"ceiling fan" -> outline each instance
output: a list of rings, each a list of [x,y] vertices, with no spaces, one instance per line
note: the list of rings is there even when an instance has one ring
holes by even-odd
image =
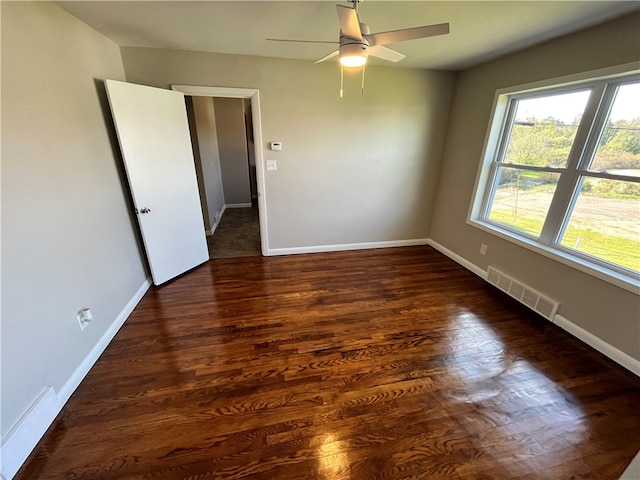
[[[368,55],[392,62],[397,62],[403,59],[405,55],[385,47],[384,45],[441,35],[449,34],[449,24],[445,23],[397,30],[372,34],[367,24],[360,21],[358,13],[358,4],[363,0],[348,0],[353,6],[336,5],[340,27],[339,42],[300,40],[272,39],[266,40],[275,41],[312,43],[338,43],[339,48],[313,63],[320,63],[339,55],[340,65],[347,67],[360,67],[366,64]]]

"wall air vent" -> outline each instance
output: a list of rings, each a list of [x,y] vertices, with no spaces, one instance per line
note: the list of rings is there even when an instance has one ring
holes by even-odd
[[[552,322],[558,308],[559,303],[529,287],[489,265],[487,272],[487,281],[498,288],[547,319]]]

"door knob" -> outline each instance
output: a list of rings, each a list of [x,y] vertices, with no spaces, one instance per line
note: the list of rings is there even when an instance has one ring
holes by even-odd
[[[140,210],[141,215],[142,214],[147,214],[151,212],[151,210],[149,208],[145,207]]]

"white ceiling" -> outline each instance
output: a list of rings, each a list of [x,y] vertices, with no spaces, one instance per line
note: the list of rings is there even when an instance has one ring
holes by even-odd
[[[273,57],[315,60],[335,49],[332,45],[268,42],[266,38],[337,41],[339,29],[334,1],[65,1],[57,2],[60,6],[121,46],[151,47]],[[369,25],[372,33],[424,25],[450,22],[451,34],[389,45],[408,57],[396,64],[374,59],[372,63],[406,67],[451,70],[460,70],[513,51],[614,18],[639,7],[640,3],[636,1],[415,1],[388,1],[366,0],[359,5],[360,20]]]

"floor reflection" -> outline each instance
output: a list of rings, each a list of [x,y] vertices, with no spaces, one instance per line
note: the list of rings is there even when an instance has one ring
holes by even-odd
[[[317,448],[319,473],[327,480],[333,480],[337,478],[348,478],[343,475],[348,474],[350,464],[347,452],[343,450],[343,442],[336,440],[334,434],[328,434],[321,445]]]
[[[544,370],[536,367],[540,362],[527,359],[525,349],[519,351],[512,341],[508,348],[502,341],[498,326],[489,324],[469,310],[463,308],[451,319],[449,327],[452,340],[448,353],[443,358],[446,365],[459,376],[464,385],[440,392],[443,406],[461,421],[477,440],[476,448],[491,455],[493,445],[501,441],[511,441],[515,446],[513,454],[520,460],[528,462],[541,453],[549,454],[550,445],[563,449],[576,448],[588,439],[589,419],[576,396],[559,386],[554,379],[548,378]],[[534,435],[537,443],[525,449],[521,449],[520,443],[529,442]],[[554,433],[561,425],[566,433],[560,441]],[[522,344],[526,346],[528,340],[524,337]]]

